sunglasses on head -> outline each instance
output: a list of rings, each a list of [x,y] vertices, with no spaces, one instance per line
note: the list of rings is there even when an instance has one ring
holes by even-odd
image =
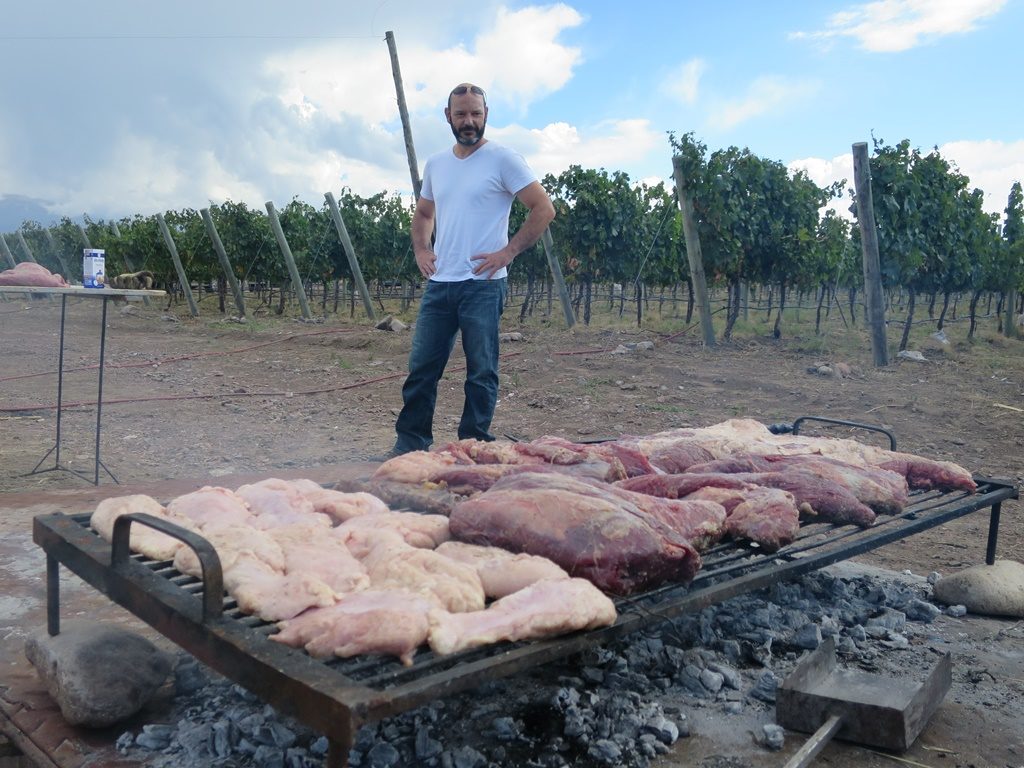
[[[449,99],[450,101],[451,96],[460,95],[460,96],[470,92],[476,95],[482,96],[486,105],[486,95],[484,90],[478,86],[474,85],[461,85],[454,88],[450,93]]]

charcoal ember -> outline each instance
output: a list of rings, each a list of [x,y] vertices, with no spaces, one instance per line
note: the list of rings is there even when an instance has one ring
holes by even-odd
[[[956,618],[960,618],[966,615],[968,611],[965,605],[959,604],[947,606],[946,613],[950,616]]]
[[[401,760],[401,753],[393,746],[386,742],[378,742],[367,752],[365,763],[372,768],[390,768],[399,764]]]
[[[886,608],[878,615],[868,619],[865,625],[866,628],[879,627],[893,631],[900,632],[905,629],[907,616],[904,612],[890,608]]]
[[[230,689],[233,696],[241,699],[241,700],[253,703],[260,703],[260,698],[242,686],[235,684]]]
[[[414,742],[414,748],[416,759],[423,761],[427,761],[440,755],[443,750],[443,746],[441,742],[431,737],[429,730],[425,727],[421,727],[416,730]]]
[[[175,737],[178,744],[189,757],[194,760],[210,759],[213,755],[213,733],[211,725],[207,723],[195,723],[184,721],[179,723]]]
[[[758,743],[768,749],[774,751],[780,751],[784,745],[785,737],[784,729],[776,724],[764,724],[757,739]]]
[[[115,747],[118,752],[125,755],[135,742],[136,736],[127,730],[118,737],[115,743]]]
[[[487,764],[487,758],[475,749],[469,746],[463,746],[446,754],[450,754],[451,764],[453,768],[484,768]]]
[[[197,660],[191,657],[183,657],[174,670],[174,684],[177,695],[185,696],[196,692],[207,686],[210,681],[207,673]]]
[[[710,669],[705,669],[700,672],[699,678],[701,683],[706,690],[711,693],[718,693],[724,685],[724,677],[720,674]]]
[[[799,648],[810,650],[818,649],[822,642],[822,634],[820,628],[815,624],[806,624],[796,631],[790,640],[791,644]]]
[[[931,585],[936,584],[942,577],[940,573],[933,571],[928,574],[927,578],[927,582]]]
[[[614,741],[607,739],[598,739],[589,745],[587,755],[597,761],[609,765],[618,765],[622,755],[622,750]]]
[[[941,609],[934,605],[926,601],[919,599],[913,599],[905,606],[906,616],[909,620],[925,623],[931,623],[935,618],[941,614]]]
[[[510,717],[499,717],[491,721],[491,729],[495,736],[500,741],[512,741],[518,738],[520,734],[520,728],[514,719]]]
[[[225,757],[230,754],[234,746],[240,740],[240,733],[237,727],[229,720],[224,719],[216,721],[212,725],[212,744],[214,754],[219,757]]]
[[[176,730],[175,726],[164,724],[147,724],[143,726],[142,732],[137,735],[134,740],[135,744],[148,750],[153,751],[160,751],[166,749],[170,744],[175,734]]]
[[[285,768],[285,756],[283,750],[269,745],[259,745],[256,750],[253,756],[253,761],[262,768]]]
[[[587,718],[582,710],[575,706],[571,706],[565,710],[563,733],[567,738],[574,740],[579,740],[585,738],[589,733],[590,729]]]
[[[319,756],[324,756],[327,754],[329,747],[329,740],[324,736],[320,736],[310,743],[309,750],[312,755]]]
[[[271,720],[256,728],[252,735],[254,740],[259,744],[276,747],[284,750],[294,745],[296,741],[296,736],[291,730],[279,722]]]
[[[819,625],[822,638],[831,637],[839,637],[842,627],[840,622],[832,616],[826,615],[821,617]]]
[[[881,644],[888,648],[895,650],[903,650],[909,648],[909,641],[907,637],[899,633],[890,633],[889,637],[881,642]]]
[[[857,642],[864,642],[867,638],[867,633],[863,625],[858,624],[851,627],[847,635],[853,640]]]
[[[253,713],[245,716],[238,721],[237,724],[242,733],[250,737],[254,735],[258,729],[262,728],[266,722],[266,717],[261,713]]]
[[[585,667],[581,673],[582,678],[587,682],[593,684],[599,684],[603,682],[605,678],[605,674],[604,671],[596,667]]]
[[[737,701],[727,701],[723,706],[723,711],[727,714],[740,714],[743,710],[742,704]]]
[[[775,703],[776,692],[779,682],[775,674],[770,670],[764,670],[749,693],[750,697],[769,703]]]
[[[676,676],[676,681],[684,687],[688,691],[695,695],[702,696],[707,694],[700,677],[702,670],[695,665],[690,664],[682,668]]]
[[[670,745],[676,742],[680,735],[679,727],[673,722],[663,716],[657,716],[644,723],[643,727],[643,731],[654,736],[662,743]]]
[[[836,652],[843,654],[856,654],[858,649],[853,640],[849,637],[840,637],[836,644]]]
[[[236,750],[247,755],[254,755],[258,749],[259,746],[250,741],[248,738],[242,737],[236,746]]]
[[[708,665],[708,669],[716,673],[722,677],[724,686],[737,691],[741,687],[742,679],[738,671],[727,665],[717,662],[713,662]]]
[[[559,711],[565,711],[571,707],[575,707],[580,703],[581,697],[579,692],[576,688],[562,687],[556,693],[552,699],[551,703],[554,708]]]
[[[643,734],[638,741],[637,745],[640,751],[645,757],[650,758],[656,757],[658,753],[655,745],[657,741],[656,737],[652,734]]]
[[[285,758],[286,768],[320,768],[322,761],[318,758],[311,755],[305,749],[298,747],[293,747],[286,751]]]
[[[721,647],[721,652],[728,662],[732,664],[736,664],[742,660],[742,653],[741,646],[738,641],[730,639],[722,642]]]

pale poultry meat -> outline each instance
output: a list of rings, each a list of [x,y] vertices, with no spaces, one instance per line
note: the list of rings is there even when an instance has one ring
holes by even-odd
[[[320,579],[307,573],[286,574],[273,569],[264,561],[247,552],[239,556],[230,567],[224,570],[224,585],[229,594],[236,600],[241,611],[271,622],[292,618],[310,608],[328,606],[337,603],[338,595]]]
[[[454,456],[445,453],[422,451],[413,451],[392,458],[381,464],[372,475],[373,480],[380,480],[417,485],[429,482],[432,475],[443,468],[460,463]]]
[[[313,505],[314,512],[328,515],[334,523],[340,523],[359,515],[371,513],[379,514],[390,512],[389,507],[382,500],[367,492],[344,492],[323,487],[313,481],[306,479],[296,479],[293,483]]]
[[[330,527],[334,524],[329,516],[315,511],[313,504],[299,487],[289,481],[277,478],[269,478],[258,482],[240,486],[235,493],[245,501],[256,518],[252,523],[256,528],[267,529],[284,525],[303,524]]]
[[[220,560],[222,571],[226,572],[241,558],[252,557],[262,561],[273,570],[281,574],[285,573],[286,559],[281,547],[267,532],[245,525],[235,525],[202,532],[201,535],[212,545]],[[201,575],[201,566],[195,551],[186,546],[178,550],[174,558],[174,567],[182,573],[198,577]]]
[[[405,666],[411,666],[415,650],[425,643],[429,629],[429,611],[440,609],[440,605],[432,596],[395,589],[371,589],[345,596],[334,606],[311,609],[292,619],[281,623],[279,632],[270,636],[271,640],[294,647],[303,647],[316,658],[349,657],[364,654],[397,656]]]
[[[304,573],[317,577],[339,594],[361,591],[369,587],[370,580],[365,568],[350,552],[344,541],[334,536],[324,535],[320,529],[301,526],[282,526],[266,531],[267,535],[280,546],[283,555],[285,572],[289,574]]]
[[[176,497],[166,507],[170,514],[189,518],[202,532],[234,525],[251,525],[254,517],[245,500],[229,489],[221,487],[205,486],[196,491]]]
[[[487,598],[500,599],[542,580],[569,579],[568,573],[548,558],[522,553],[513,553],[501,548],[450,541],[442,543],[435,551],[439,554],[473,567],[479,576]]]
[[[388,512],[386,513],[372,513],[356,516],[341,524],[335,530],[335,534],[344,536],[347,531],[357,528],[389,529],[399,534],[409,544],[414,547],[432,549],[450,538],[448,518],[442,515],[424,514],[412,512]]]
[[[484,588],[474,567],[450,559],[432,550],[412,547],[404,542],[400,544],[383,544],[372,549],[360,562],[366,567],[372,589],[400,589],[433,595],[450,612],[476,611],[483,609],[485,602]]]
[[[580,630],[589,630],[614,624],[617,614],[614,603],[588,580],[579,577],[565,580],[543,580],[492,603],[486,610],[457,614],[441,611],[431,611],[428,641],[434,653],[445,655],[502,641],[515,641],[545,638]]]
[[[382,545],[405,545],[406,541],[399,533],[392,529],[386,528],[362,527],[347,527],[340,526],[331,532],[331,537],[343,543],[353,557],[360,561],[364,558],[376,547]]]
[[[107,541],[112,541],[114,523],[117,518],[127,513],[145,513],[177,525],[191,532],[197,532],[195,525],[188,519],[168,513],[164,506],[148,495],[138,494],[105,499],[99,502],[90,519],[91,526]],[[133,522],[130,532],[130,549],[154,560],[164,561],[173,559],[177,551],[185,545],[181,541],[140,523]]]

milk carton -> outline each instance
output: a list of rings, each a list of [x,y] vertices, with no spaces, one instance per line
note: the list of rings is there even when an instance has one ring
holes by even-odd
[[[88,248],[83,250],[83,286],[87,288],[102,288],[106,287],[105,269],[105,251],[101,249],[90,249]]]

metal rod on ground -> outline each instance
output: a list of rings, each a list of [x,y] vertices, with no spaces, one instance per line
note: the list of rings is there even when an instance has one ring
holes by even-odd
[[[673,156],[674,177],[679,205],[682,215],[682,221],[691,280],[699,313],[704,342],[707,347],[715,347],[716,343],[703,264],[699,235],[694,215],[693,203],[686,186],[681,158]]]
[[[10,268],[14,268],[17,263],[6,241],[6,236],[1,234],[0,235],[0,253],[2,253],[4,260]]]
[[[208,234],[212,241],[219,260],[233,293],[236,306],[240,318],[244,319],[246,315],[244,300],[240,285],[234,273],[227,254],[213,220],[209,208],[203,208],[200,212]]]
[[[162,213],[158,213],[157,218],[158,224],[172,259],[179,281],[193,317],[199,317],[199,311],[191,291],[190,285],[185,272],[172,236],[164,217]]]
[[[23,234],[19,228],[16,235],[18,242],[26,256],[27,260],[33,263],[38,263]]]
[[[271,227],[286,263],[291,280],[296,290],[303,318],[312,321],[312,317],[302,281],[295,263],[294,258],[286,239],[275,208],[272,201],[267,201],[265,205],[268,212]]]
[[[376,324],[376,316],[361,269],[339,207],[332,192],[326,192],[325,196],[328,206],[351,270],[366,312],[372,322]]]
[[[881,281],[878,236],[873,207],[868,149],[866,142],[859,142],[852,145],[857,210],[857,214],[861,235],[863,269],[874,365],[880,367],[888,364],[888,355],[885,318],[885,307]]]
[[[415,199],[418,201],[420,196],[421,184],[407,107],[404,93],[404,89],[393,31],[387,31],[385,36],[389,50],[400,115],[402,123],[408,161]]]
[[[554,252],[553,239],[549,228],[546,228],[542,235],[542,243],[553,279],[558,289],[564,314],[568,328],[575,326],[576,320],[567,288],[558,260]]]

